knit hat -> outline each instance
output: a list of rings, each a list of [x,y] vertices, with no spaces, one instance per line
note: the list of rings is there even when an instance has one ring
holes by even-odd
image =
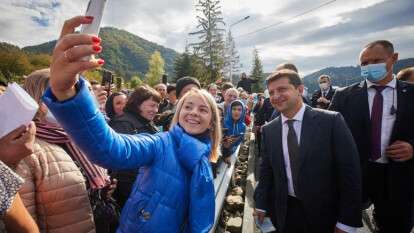
[[[201,88],[201,86],[199,82],[196,78],[188,76],[186,76],[179,79],[176,84],[176,97],[179,98],[181,92],[184,88],[186,86],[192,84],[196,85],[199,88]]]

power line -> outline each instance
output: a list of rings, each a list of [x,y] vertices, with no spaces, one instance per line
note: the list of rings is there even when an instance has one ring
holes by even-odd
[[[317,6],[318,7],[313,8],[299,14],[287,19],[288,20],[281,21],[267,26],[262,28],[260,28],[254,31],[237,36],[234,38],[238,38],[254,34],[268,29],[272,27],[275,27],[292,20],[294,19],[310,13],[328,5],[333,3],[338,0],[333,0],[329,1]]]

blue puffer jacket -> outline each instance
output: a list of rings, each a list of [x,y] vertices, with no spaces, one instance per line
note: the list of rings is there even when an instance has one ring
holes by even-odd
[[[153,135],[124,135],[115,133],[107,124],[104,118],[97,108],[83,80],[80,80],[77,85],[78,92],[76,96],[64,102],[57,101],[49,88],[42,99],[59,122],[77,144],[93,162],[109,169],[120,170],[141,168],[143,172],[136,180],[130,197],[123,209],[119,227],[116,233],[179,233],[195,208],[189,208],[191,197],[190,184],[192,180],[191,168],[196,162],[191,160],[196,153],[208,154],[210,150],[209,144],[187,134],[178,125],[170,131]],[[202,210],[197,209],[196,219],[189,219],[193,224],[190,230],[186,226],[186,232],[208,232],[214,220],[214,204]],[[212,192],[213,197],[209,196],[205,203],[214,203],[214,186]],[[183,154],[187,160],[187,164],[182,163]],[[204,172],[211,173],[211,168]],[[211,188],[206,191],[211,192]]]
[[[224,120],[224,126],[227,130],[224,136],[239,136],[239,139],[233,143],[230,149],[230,154],[234,153],[238,145],[242,142],[244,138],[244,134],[246,130],[246,124],[244,123],[246,112],[246,108],[244,104],[240,101],[238,100],[234,100],[230,105],[226,111],[227,111],[227,113]],[[235,121],[232,118],[232,109],[230,108],[236,104],[240,104],[242,107],[242,112],[239,120]]]

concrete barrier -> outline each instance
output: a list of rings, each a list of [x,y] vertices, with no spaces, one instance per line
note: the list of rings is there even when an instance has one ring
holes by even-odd
[[[220,220],[220,214],[222,210],[223,205],[228,189],[232,176],[235,166],[236,159],[239,152],[240,147],[239,145],[235,152],[231,156],[231,165],[230,167],[222,161],[218,166],[217,171],[218,172],[217,176],[214,181],[215,193],[216,198],[215,199],[215,221],[212,230],[209,232],[211,233],[215,232],[215,230]]]
[[[248,166],[246,184],[245,191],[246,189],[244,210],[243,219],[242,233],[254,233],[256,228],[253,216],[254,208],[254,199],[253,199],[256,182],[255,177],[255,136],[252,132],[250,136],[249,149]]]

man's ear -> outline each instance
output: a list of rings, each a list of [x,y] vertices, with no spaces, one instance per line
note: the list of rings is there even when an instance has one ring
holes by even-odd
[[[398,60],[399,54],[398,53],[394,53],[392,56],[393,64],[395,64]]]
[[[303,95],[304,91],[304,85],[302,84],[297,87],[297,88],[300,94]]]

